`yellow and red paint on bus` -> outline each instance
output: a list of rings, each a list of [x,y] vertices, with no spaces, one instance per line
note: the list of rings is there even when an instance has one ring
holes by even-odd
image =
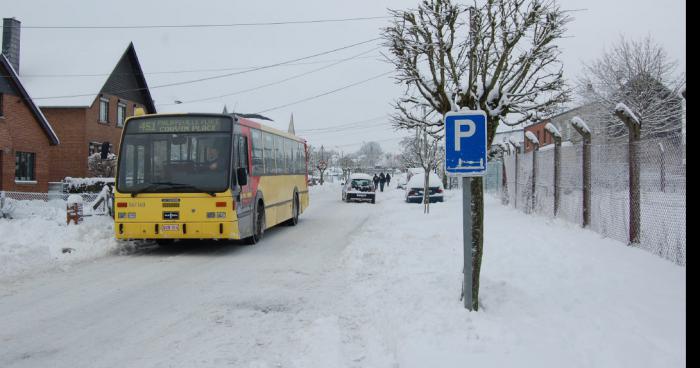
[[[132,117],[125,124],[120,147],[115,193],[115,234],[117,239],[244,239],[256,243],[268,228],[283,223],[296,225],[299,215],[309,206],[306,147],[305,141],[296,136],[247,119],[218,114],[155,114]]]

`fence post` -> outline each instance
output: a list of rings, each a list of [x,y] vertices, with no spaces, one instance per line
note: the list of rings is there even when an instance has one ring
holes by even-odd
[[[583,209],[582,207],[583,222],[582,226],[585,228],[590,226],[591,218],[591,132],[586,123],[580,118],[580,117],[576,116],[570,121],[576,131],[582,136],[583,140],[582,165],[582,183]]]
[[[501,198],[502,204],[507,205],[509,204],[509,199],[507,179],[507,172],[505,163],[506,159],[504,150],[502,160],[502,167],[501,188],[502,192],[501,193]],[[506,142],[503,146],[507,147],[508,156],[510,156],[510,148]]]
[[[662,142],[658,143],[660,158],[660,188],[662,192],[665,192],[665,181],[666,183],[665,176],[665,150]]]
[[[560,160],[562,137],[560,133],[556,127],[550,123],[546,123],[545,129],[552,137],[555,145],[554,152],[554,200],[553,213],[554,217],[557,217],[559,205],[560,187]]]
[[[518,209],[517,208],[518,190],[518,180],[519,160],[519,156],[521,149],[521,145],[517,142],[511,138],[509,138],[509,142],[514,146],[515,150],[515,159],[514,182],[514,208]]]
[[[532,158],[532,171],[531,184],[532,182],[531,189],[531,205],[530,209],[531,213],[535,213],[536,193],[536,183],[537,153],[539,149],[539,142],[532,132],[528,131],[525,136],[528,141],[534,146]]]
[[[615,108],[614,115],[627,126],[629,133],[629,137],[628,156],[629,162],[628,166],[629,170],[629,217],[630,221],[629,226],[629,245],[640,243],[640,189],[639,150],[639,142],[641,134],[641,124],[625,105],[619,103]]]

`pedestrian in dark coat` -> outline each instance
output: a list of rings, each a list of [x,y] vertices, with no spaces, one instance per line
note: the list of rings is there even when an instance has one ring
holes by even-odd
[[[376,189],[379,185],[380,180],[379,176],[375,173],[374,177],[373,178],[374,185],[375,187],[375,191]]]
[[[382,192],[383,192],[385,181],[386,183],[386,178],[383,172],[379,174],[380,190]]]
[[[385,179],[386,177],[386,182],[387,188],[389,188],[390,182],[391,177],[389,173],[387,173]]]

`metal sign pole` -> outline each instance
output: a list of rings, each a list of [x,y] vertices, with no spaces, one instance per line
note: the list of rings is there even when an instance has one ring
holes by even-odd
[[[463,223],[464,269],[464,291],[463,289],[465,307],[472,312],[472,288],[473,266],[472,225],[471,196],[471,177],[462,177],[462,188],[463,196],[462,200],[463,208]]]

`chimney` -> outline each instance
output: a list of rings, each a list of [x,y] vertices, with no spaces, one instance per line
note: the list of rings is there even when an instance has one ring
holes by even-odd
[[[21,22],[13,18],[3,18],[3,25],[2,52],[7,58],[17,74],[19,74],[20,39],[20,32]]]

